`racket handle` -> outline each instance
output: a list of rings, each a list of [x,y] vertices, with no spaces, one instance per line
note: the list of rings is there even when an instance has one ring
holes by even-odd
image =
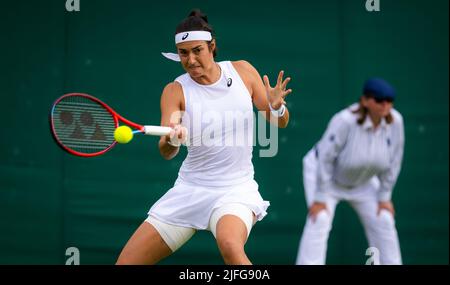
[[[156,126],[144,126],[144,134],[149,135],[160,136],[164,136],[169,134],[172,129],[173,128],[168,127]]]

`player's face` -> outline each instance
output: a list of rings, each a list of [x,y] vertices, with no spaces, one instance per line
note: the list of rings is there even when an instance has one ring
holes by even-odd
[[[381,118],[385,117],[389,114],[391,110],[393,105],[393,101],[382,100],[378,100],[371,97],[368,98],[363,96],[363,104],[368,110],[371,115],[377,118]]]
[[[211,50],[206,41],[189,41],[177,45],[178,54],[179,54],[183,68],[189,73],[191,77],[195,78],[199,77],[204,76],[207,71],[211,70],[214,66],[214,61],[213,52],[215,43],[214,40],[211,44]]]

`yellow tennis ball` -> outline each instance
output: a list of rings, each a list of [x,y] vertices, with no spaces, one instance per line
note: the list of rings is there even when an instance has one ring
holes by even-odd
[[[118,143],[125,144],[131,141],[133,137],[133,133],[130,127],[124,125],[115,129],[114,134],[114,138]]]

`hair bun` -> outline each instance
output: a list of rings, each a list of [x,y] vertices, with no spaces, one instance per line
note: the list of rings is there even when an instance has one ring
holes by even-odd
[[[188,16],[189,17],[197,17],[203,19],[207,24],[208,22],[207,16],[200,11],[200,9],[193,9]]]

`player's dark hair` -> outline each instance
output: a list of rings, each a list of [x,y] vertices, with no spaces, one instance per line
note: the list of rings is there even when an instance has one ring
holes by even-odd
[[[207,31],[211,33],[212,39],[216,39],[215,33],[212,26],[208,22],[207,16],[200,11],[200,9],[193,9],[186,18],[177,25],[175,34],[190,31]],[[216,57],[217,51],[217,41],[216,43],[216,47],[213,52],[213,56]],[[211,41],[208,41],[207,43],[210,50],[211,50]]]
[[[358,108],[352,111],[352,113],[359,114],[357,121],[358,124],[361,125],[363,124],[368,114],[368,109],[365,107],[363,105],[361,101],[362,101],[362,97],[364,96],[368,97],[368,95],[364,95],[360,97],[360,100]],[[389,113],[385,118],[387,124],[391,124],[393,121],[393,117],[391,113]]]

